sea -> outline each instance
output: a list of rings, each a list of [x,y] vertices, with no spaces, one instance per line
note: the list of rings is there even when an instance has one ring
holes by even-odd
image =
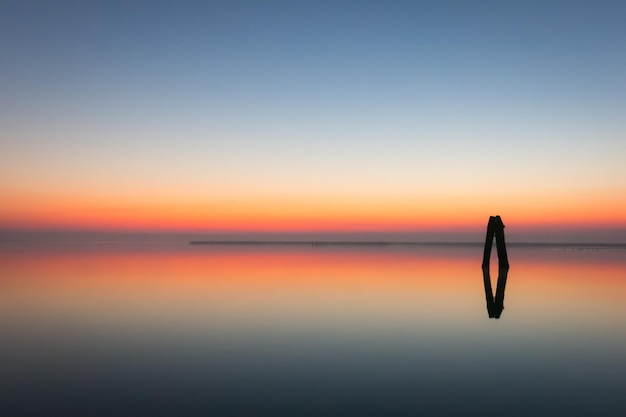
[[[484,242],[429,242],[215,241],[191,244],[186,239],[106,240],[8,240],[0,241],[0,415],[5,416],[475,416],[626,416],[626,245],[507,243],[509,269],[499,268],[494,244],[490,267],[482,269]]]

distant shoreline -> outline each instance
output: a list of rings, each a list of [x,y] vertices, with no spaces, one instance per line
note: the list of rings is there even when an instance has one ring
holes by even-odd
[[[230,246],[366,246],[370,247],[391,246],[433,246],[456,247],[480,247],[484,246],[484,242],[429,242],[407,241],[329,241],[307,240],[296,240],[292,241],[286,240],[207,240],[205,241],[190,241],[189,245]],[[552,243],[530,242],[507,242],[507,246],[512,247],[544,247],[580,249],[626,249],[626,243]]]
[[[284,239],[239,239],[235,240],[227,239],[198,240],[176,239],[51,239],[0,239],[0,246],[5,247],[12,245],[87,245],[108,245],[179,245],[225,247],[280,247],[320,247],[337,248],[341,247],[382,248],[386,247],[405,248],[433,247],[446,248],[484,248],[484,241],[417,241],[383,240],[310,240],[296,239],[292,240]],[[589,242],[576,243],[568,242],[514,242],[506,242],[507,247],[514,248],[540,248],[570,250],[596,250],[609,249],[626,250],[626,243],[611,243]]]

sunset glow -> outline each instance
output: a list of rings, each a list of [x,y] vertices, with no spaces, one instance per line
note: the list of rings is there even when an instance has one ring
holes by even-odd
[[[40,231],[245,232],[382,232],[423,233],[480,231],[489,215],[500,214],[511,229],[524,233],[548,228],[581,232],[576,239],[626,241],[625,101],[625,53],[619,46],[625,37],[621,6],[537,5],[522,8],[497,4],[476,6],[398,3],[390,6],[375,5],[319,7],[286,4],[234,6],[229,3],[157,8],[139,3],[133,7],[76,5],[69,14],[51,5],[29,7],[16,3],[2,7],[0,33],[4,43],[0,106],[0,232]]]
[[[461,1],[457,0],[213,0],[209,1],[133,0],[1,0],[0,5],[0,411],[1,416],[276,416],[485,416],[626,416],[626,302],[626,0]]]
[[[520,197],[484,202],[470,198],[441,198],[406,200],[399,198],[380,201],[372,198],[292,199],[264,198],[234,201],[179,203],[156,202],[152,204],[128,205],[121,201],[71,201],[59,202],[43,200],[13,201],[0,208],[1,224],[5,229],[90,230],[239,232],[244,231],[404,231],[408,232],[470,230],[483,229],[486,215],[501,213],[506,215],[507,224],[519,230],[542,227],[626,228],[626,195],[600,195],[584,200],[576,195],[553,197],[537,196],[541,204]]]

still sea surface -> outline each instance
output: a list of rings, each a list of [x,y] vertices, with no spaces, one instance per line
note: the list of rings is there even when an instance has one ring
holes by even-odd
[[[498,275],[494,248],[491,270],[492,289],[486,285],[481,268],[483,245],[350,246],[298,245],[190,245],[186,242],[13,242],[0,244],[0,412],[2,416],[99,415],[132,416],[222,416],[445,415],[556,416],[626,416],[626,247],[508,245],[509,267],[500,319],[491,318],[487,307],[495,295]]]

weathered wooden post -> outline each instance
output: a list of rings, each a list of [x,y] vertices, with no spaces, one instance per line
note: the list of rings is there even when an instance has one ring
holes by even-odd
[[[489,266],[493,240],[495,235],[497,251],[499,262],[499,266],[509,266],[504,235],[504,225],[500,216],[491,216],[488,223],[486,238],[484,249],[483,261],[482,266]]]

